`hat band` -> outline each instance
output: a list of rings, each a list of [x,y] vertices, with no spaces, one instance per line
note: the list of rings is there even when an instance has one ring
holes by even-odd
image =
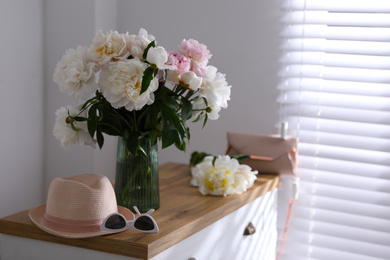
[[[59,231],[67,232],[76,233],[95,232],[100,230],[100,226],[104,219],[90,220],[72,220],[55,217],[45,213],[44,216],[44,222],[46,226],[52,229]]]

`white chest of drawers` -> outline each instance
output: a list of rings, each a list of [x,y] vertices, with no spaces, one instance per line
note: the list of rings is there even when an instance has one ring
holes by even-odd
[[[260,176],[253,187],[242,195],[223,197],[202,196],[195,188],[188,185],[190,178],[188,166],[171,163],[160,167],[160,186],[161,206],[153,215],[160,227],[160,232],[156,234],[140,234],[129,230],[118,234],[94,238],[76,240],[65,239],[48,234],[34,226],[28,218],[28,210],[0,219],[0,226],[1,237],[0,246],[0,259],[4,260],[13,259],[73,259],[93,260],[106,259],[130,260],[137,259],[168,260],[186,260],[190,259],[203,260],[217,259],[226,260],[274,260],[275,256],[277,236],[276,225],[276,199],[279,182],[279,176]],[[252,235],[243,235],[246,227],[250,222],[256,230]]]

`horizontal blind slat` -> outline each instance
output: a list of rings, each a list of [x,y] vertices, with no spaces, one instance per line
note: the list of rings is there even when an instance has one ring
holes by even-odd
[[[328,80],[320,78],[309,78],[289,77],[284,79],[278,86],[279,90],[283,91],[282,95],[285,91],[291,90],[304,91],[315,91],[325,93],[329,92],[330,93],[348,94],[357,95],[365,95],[369,96],[390,97],[390,82],[386,84],[386,83],[359,82],[355,81]],[[284,100],[283,95],[278,99],[280,100]],[[285,73],[281,72],[281,76]]]
[[[305,129],[311,131],[318,131],[328,133],[335,133],[346,135],[360,136],[364,137],[381,138],[387,139],[390,138],[390,125],[384,125],[355,122],[350,122],[339,120],[326,119],[322,118],[318,118],[298,117],[290,116],[286,118],[287,123],[288,122],[291,135],[295,135],[299,134],[299,129]]]
[[[374,230],[378,232],[390,233],[390,220],[387,219],[373,218],[366,216],[364,216],[340,212],[324,209],[308,207],[303,205],[294,204],[294,217],[328,223],[359,228],[366,230]],[[283,227],[283,223],[280,223],[279,227]]]
[[[279,73],[287,78],[290,77],[315,78],[328,79],[332,80],[353,81],[367,82],[378,83],[383,83],[388,84],[390,81],[390,75],[389,70],[373,69],[352,68],[338,67],[334,67],[319,65],[295,64],[288,64],[285,70]]]
[[[369,163],[354,162],[332,159],[318,157],[314,157],[299,153],[300,163],[300,168],[310,170],[315,174],[315,170],[325,171],[332,172],[337,172],[345,174],[349,174],[352,179],[354,175],[381,179],[390,180],[390,166],[367,164]]]
[[[289,12],[282,18],[281,22],[287,24],[300,24],[304,23],[309,24],[324,24],[336,26],[357,26],[386,27],[390,26],[390,17],[389,13],[363,13],[339,12],[317,11],[292,11],[294,12]]]
[[[380,151],[386,152],[390,152],[390,140],[385,138],[369,137],[357,136],[347,135],[336,133],[329,133],[317,131],[301,130],[300,133],[300,142],[309,143],[313,143],[336,146],[337,145],[341,145],[345,147],[360,149]]]
[[[388,42],[390,39],[390,28],[386,27],[362,27],[332,26],[322,25],[308,24],[302,25],[298,24],[290,25],[281,32],[281,36],[287,38],[314,38],[336,40],[345,40],[368,41],[379,41]]]
[[[308,221],[304,219],[296,218],[291,220],[291,224],[297,229],[308,232],[335,237],[351,240],[351,242],[356,241],[356,244],[361,244],[361,242],[370,243],[383,246],[389,246],[390,236],[388,233],[381,232],[369,230],[365,230],[358,228],[345,226],[316,221]]]
[[[368,110],[351,108],[337,107],[323,105],[311,104],[304,104],[299,106],[292,104],[288,104],[284,106],[287,111],[286,115],[294,116],[298,113],[300,113],[302,117],[308,117],[312,118],[319,117],[328,119],[349,121],[358,122],[368,123],[373,124],[390,124],[390,111],[384,111],[373,109]]]
[[[313,171],[309,169],[303,169],[299,168],[299,176],[304,180],[308,182],[313,182],[327,184],[336,186],[349,188],[358,189],[362,191],[373,191],[386,193],[390,193],[390,191],[388,188],[390,184],[390,180],[379,179],[375,177],[371,177],[354,175],[352,179],[350,175],[337,172],[324,171],[316,170],[313,174]]]
[[[390,12],[390,4],[388,0],[372,0],[368,1],[364,0],[328,0],[324,1],[312,0],[286,0],[282,5],[282,9],[287,10],[323,10],[327,11],[348,12]]]
[[[294,51],[290,51],[282,58],[281,63],[292,64],[319,65],[324,66],[336,67],[359,68],[385,70],[390,70],[390,57],[386,56],[363,55],[341,54],[335,54],[323,52]]]
[[[324,145],[313,143],[308,143],[300,142],[299,153],[303,155],[328,159],[342,160],[348,162],[356,162],[370,164],[389,166],[390,168],[390,153],[386,152],[374,151],[351,148],[344,147],[340,145],[336,146]]]
[[[308,181],[301,181],[300,185],[300,189],[301,194],[305,194],[309,196],[326,196],[330,198],[339,199],[356,202],[372,204],[389,207],[390,211],[390,193],[386,192],[373,191],[369,191],[364,189],[360,189],[345,187],[341,187],[341,186],[323,183],[316,181],[312,182]]]
[[[285,254],[287,258],[279,258],[282,260],[289,260],[290,255],[302,257],[306,257],[306,259],[329,260],[344,260],[348,259],[359,260],[388,260],[385,258],[380,258],[371,256],[367,256],[356,253],[337,250],[321,247],[314,245],[307,245],[307,243],[300,242],[296,242],[292,240],[289,240],[283,244],[284,252],[289,252]]]
[[[347,238],[342,238],[324,234],[313,234],[313,232],[305,232],[304,230],[294,229],[291,230],[291,234],[294,238],[294,242],[305,243],[310,243],[311,246],[315,246],[330,250],[341,251],[346,252],[344,253],[358,254],[362,256],[371,256],[379,258],[386,258],[390,253],[390,246],[379,245],[360,241],[352,241]],[[350,259],[356,259],[354,258],[347,258]],[[335,259],[333,258],[327,258],[330,259]]]
[[[281,46],[281,49],[287,51],[299,51],[303,50],[308,51],[318,51],[330,53],[356,54],[369,55],[382,55],[386,56],[390,55],[390,42],[363,41],[341,40],[330,40],[322,38],[293,38],[284,40]]]
[[[382,96],[355,95],[347,94],[332,93],[317,91],[303,91],[284,91],[282,98],[284,103],[291,104],[298,106],[298,104],[307,105],[317,105],[318,107],[325,106],[323,107],[346,108],[362,110],[381,110],[385,112],[390,111],[390,97]]]

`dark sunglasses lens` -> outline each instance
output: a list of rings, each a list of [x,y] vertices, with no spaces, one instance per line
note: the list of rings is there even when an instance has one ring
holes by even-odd
[[[141,216],[135,221],[134,226],[134,227],[140,230],[148,231],[149,230],[153,230],[154,228],[155,227],[153,222],[150,217],[145,216]]]
[[[120,229],[125,227],[126,225],[126,221],[122,216],[118,215],[111,215],[113,216],[109,217],[105,224],[105,227],[109,229]]]

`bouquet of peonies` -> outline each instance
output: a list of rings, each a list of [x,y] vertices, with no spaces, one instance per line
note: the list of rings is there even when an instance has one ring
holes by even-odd
[[[150,138],[152,145],[161,139],[163,149],[174,144],[179,150],[185,150],[186,144],[185,139],[190,140],[190,131],[186,122],[190,119],[195,122],[203,119],[203,127],[209,119],[218,120],[220,108],[227,108],[227,102],[230,98],[230,90],[224,74],[217,72],[217,68],[207,65],[211,55],[206,46],[193,39],[181,41],[177,52],[167,52],[162,46],[156,46],[155,38],[142,28],[137,35],[123,34],[113,31],[103,34],[100,30],[89,47],[78,46],[75,50],[69,49],[58,63],[55,70],[53,78],[58,85],[60,90],[70,95],[80,105],[76,107],[70,106],[60,108],[56,113],[56,121],[53,131],[54,136],[60,141],[62,146],[66,148],[75,143],[90,145],[94,147],[96,141],[101,149],[104,143],[103,133],[116,136],[122,136],[125,140],[128,151],[132,153],[143,152],[139,142],[140,137]]]
[[[231,157],[227,155],[223,156],[212,156],[202,153],[193,152],[190,163],[192,176],[191,185],[199,187],[199,191],[204,195],[208,194],[218,196],[224,196],[243,193],[252,186],[257,178],[256,175],[258,172],[251,169],[248,165],[240,164],[238,159],[247,157],[245,156]]]

